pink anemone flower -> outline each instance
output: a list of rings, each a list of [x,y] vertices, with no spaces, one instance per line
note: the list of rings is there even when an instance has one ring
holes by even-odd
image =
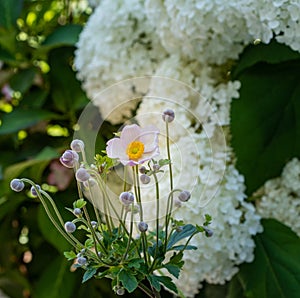
[[[108,141],[107,144],[106,150],[108,157],[113,158],[119,159],[121,163],[125,166],[127,165],[132,166],[136,165],[141,164],[159,155],[158,139],[159,131],[156,127],[150,126],[142,128],[135,124],[125,126],[122,130],[119,138],[114,138]]]

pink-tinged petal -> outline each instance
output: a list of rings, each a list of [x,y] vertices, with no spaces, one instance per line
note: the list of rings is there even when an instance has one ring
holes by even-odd
[[[145,147],[145,153],[150,152],[154,150],[158,147],[158,139],[159,131],[156,127],[152,126],[149,126],[143,129],[140,137],[140,141],[143,142],[143,143]]]
[[[126,150],[128,144],[134,141],[138,141],[141,134],[141,129],[138,125],[134,124],[131,125],[129,125],[125,126],[121,132],[120,141],[121,139],[122,145]]]
[[[151,152],[147,153],[144,153],[143,155],[139,161],[140,163],[144,163],[144,162],[149,160],[160,155],[160,152],[158,146],[156,149]]]
[[[134,166],[140,164],[142,163],[138,160],[138,161],[126,159],[121,159],[120,162],[125,166]]]
[[[106,153],[107,151],[107,156],[111,158],[120,158],[118,159],[126,158],[126,151],[123,147],[120,139],[118,138],[113,138],[107,142]]]

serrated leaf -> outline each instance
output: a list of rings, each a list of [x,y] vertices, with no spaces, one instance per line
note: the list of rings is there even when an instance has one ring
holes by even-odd
[[[96,274],[97,270],[97,268],[88,268],[84,274],[83,276],[82,283],[84,283],[90,279]]]
[[[65,258],[66,257],[68,261],[75,259],[77,257],[74,251],[68,251],[64,252],[64,254]]]
[[[12,77],[10,81],[10,86],[14,91],[18,91],[22,93],[26,92],[31,86],[32,84],[36,73],[34,68],[31,68],[27,69],[21,70]]]
[[[168,243],[167,245],[167,249],[170,250],[173,246],[175,244],[181,240],[190,236],[195,232],[197,231],[196,227],[191,224],[186,224],[188,225],[183,226],[182,230],[180,232],[174,231],[170,238]]]
[[[171,278],[167,276],[156,276],[157,280],[167,288],[172,291],[176,293],[178,293],[178,290],[176,286],[173,282]]]
[[[148,275],[147,278],[149,282],[154,288],[156,290],[159,292],[160,292],[161,288],[161,286],[157,277],[158,276],[152,275]]]
[[[78,199],[80,200],[76,200],[73,204],[74,209],[77,208],[81,209],[82,208],[88,203],[83,199]]]
[[[232,143],[237,159],[237,168],[245,177],[245,181],[247,188],[246,192],[249,196],[260,187],[267,180],[279,176],[284,166],[288,160],[294,157],[300,157],[300,87],[299,83],[300,79],[300,60],[295,60],[273,65],[260,63],[244,71],[241,75],[237,77],[241,82],[242,86],[240,90],[240,99],[233,101],[231,107],[231,123]]]
[[[243,264],[238,275],[245,290],[246,296],[250,298],[268,298],[272,297],[283,298],[298,298],[300,291],[300,256],[299,252],[300,242],[300,238],[287,227],[273,219],[263,219],[262,223],[264,227],[264,232],[255,236],[256,245],[254,262],[250,264]]]
[[[129,271],[123,269],[123,270],[120,271],[118,277],[119,277],[119,281],[122,283],[124,288],[130,293],[134,291],[138,286],[138,283],[136,277]]]
[[[178,265],[167,263],[169,264],[165,264],[164,267],[165,268],[167,269],[169,273],[173,275],[174,277],[178,278],[180,273],[181,267],[178,266]]]

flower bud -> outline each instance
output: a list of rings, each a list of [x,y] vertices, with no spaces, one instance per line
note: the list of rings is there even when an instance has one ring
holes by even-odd
[[[153,170],[156,171],[160,170],[160,165],[158,164],[154,164],[153,166]]]
[[[78,162],[79,158],[78,153],[72,150],[66,150],[60,158],[60,161],[65,167],[72,168],[75,166],[76,162]]]
[[[39,196],[38,195],[38,194],[34,186],[32,186],[30,192],[31,190],[31,194],[35,197]],[[39,190],[40,192],[41,188],[39,185],[35,185],[38,190]]]
[[[169,123],[173,121],[175,117],[175,114],[173,110],[171,109],[168,109],[164,110],[164,111],[162,115],[162,119],[166,122],[170,122]]]
[[[99,224],[95,221],[91,221],[91,224],[94,229],[96,229],[98,225]]]
[[[174,198],[173,203],[175,207],[180,208],[182,206],[182,202],[177,198]]]
[[[116,294],[119,295],[124,295],[125,293],[125,289],[123,287],[119,287],[116,291]]]
[[[181,194],[178,195],[178,199],[182,202],[185,202],[189,200],[191,195],[189,191],[185,190],[179,193]]]
[[[141,176],[140,174],[140,179],[141,183],[146,184],[148,184],[150,182],[151,178],[147,175],[146,174],[142,174]]]
[[[138,227],[139,231],[142,232],[146,232],[148,229],[148,224],[144,222],[139,222]]]
[[[76,229],[76,225],[72,222],[69,221],[64,224],[64,229],[65,227],[66,232],[71,233],[73,233]]]
[[[145,166],[141,166],[139,169],[139,171],[141,174],[145,174],[146,172],[146,167]]]
[[[134,201],[134,195],[130,192],[122,192],[119,197],[120,202],[125,206],[127,206],[131,205]]]
[[[79,216],[83,213],[82,212],[80,208],[76,208],[73,210],[73,214],[77,216]]]
[[[85,168],[79,168],[76,172],[75,176],[76,176],[77,181],[81,182],[85,182],[85,181],[89,180],[90,176],[90,175]]]
[[[10,187],[13,191],[18,192],[22,191],[23,190],[25,186],[23,181],[19,179],[13,179],[12,181],[11,179],[10,186]]]
[[[82,152],[84,149],[84,142],[82,140],[76,139],[72,141],[70,145],[71,149],[76,152]]]
[[[84,257],[78,257],[77,259],[77,263],[82,266],[86,264],[87,263],[87,259]]]
[[[207,228],[205,228],[205,233],[206,237],[212,237],[213,235],[213,231]]]

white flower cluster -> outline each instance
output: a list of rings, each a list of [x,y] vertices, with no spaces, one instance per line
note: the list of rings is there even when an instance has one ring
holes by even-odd
[[[300,25],[299,21],[300,11],[300,5],[299,1],[280,0],[267,0],[263,1],[255,0],[234,0],[230,1],[218,0],[206,0],[202,1],[192,0],[187,1],[183,0],[174,1],[170,0],[163,1],[157,0],[146,0],[147,14],[161,39],[164,48],[170,53],[177,52],[179,48],[185,56],[205,62],[221,64],[225,62],[229,59],[236,59],[246,45],[251,43],[255,40],[259,40],[265,43],[269,43],[271,39],[275,36],[278,41],[288,45],[294,50],[300,51],[300,44],[299,37]]]
[[[83,81],[83,87],[86,91],[88,96],[93,100],[95,104],[100,106],[100,110],[112,123],[121,123],[123,115],[131,114],[130,111],[136,107],[136,102],[129,100],[122,93],[117,96],[112,96],[109,100],[103,101],[103,97],[98,97],[99,93],[106,87],[121,80],[135,76],[148,75],[152,75],[158,61],[162,60],[167,54],[160,44],[159,38],[155,33],[144,12],[143,0],[117,0],[113,1],[107,0],[103,0],[99,5],[89,19],[80,37],[77,47],[75,61],[75,65],[78,70],[78,78]],[[139,97],[135,93],[132,85],[125,93],[132,92],[130,99],[134,97]],[[122,103],[127,103],[115,111],[115,107]]]
[[[265,218],[273,218],[283,223],[288,226],[300,237],[300,163],[299,159],[294,158],[289,162],[287,163],[282,172],[281,177],[270,180],[266,182],[261,190],[263,195],[257,204],[257,209],[260,215]]]

